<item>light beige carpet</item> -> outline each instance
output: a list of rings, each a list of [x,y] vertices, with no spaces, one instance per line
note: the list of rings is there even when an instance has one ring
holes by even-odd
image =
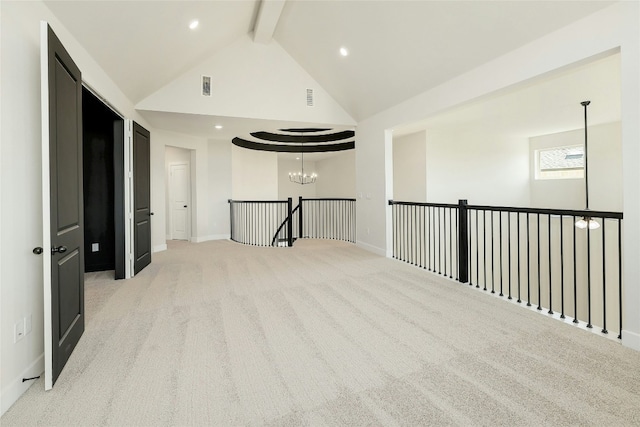
[[[640,354],[606,339],[537,314],[405,264],[368,253],[346,242],[301,240],[292,248],[255,248],[224,241],[195,244],[170,242],[168,251],[154,255],[152,264],[133,280],[113,282],[106,274],[92,275],[86,284],[87,330],[52,391],[44,393],[42,378],[0,419],[1,426],[26,425],[66,426],[81,425],[153,426],[172,425],[330,425],[334,426],[501,425],[640,426]]]

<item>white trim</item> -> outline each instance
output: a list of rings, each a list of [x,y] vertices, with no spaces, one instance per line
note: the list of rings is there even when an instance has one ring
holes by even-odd
[[[153,253],[159,252],[167,250],[167,243],[153,246],[152,250],[152,254]]]
[[[360,242],[356,242],[356,246],[365,250],[376,254],[385,257],[387,256],[386,250],[366,243]]]
[[[125,116],[117,110],[118,109],[114,106],[104,97],[101,94],[85,81],[83,79],[82,84],[82,86],[95,96],[97,98],[114,113],[122,119],[125,119]]]
[[[41,375],[44,370],[44,352],[38,358],[21,373],[7,386],[2,391],[0,395],[1,406],[0,409],[0,416],[4,414],[22,395],[28,388],[36,382],[36,380],[34,380],[23,382],[22,378],[32,378]]]
[[[132,166],[133,160],[133,120],[129,119],[124,119],[124,130],[123,148],[124,158],[124,188],[125,242],[125,278],[132,278],[134,275],[134,245],[133,224],[134,220],[133,213],[133,170]]]
[[[50,189],[49,138],[49,99],[48,50],[49,46],[48,39],[49,24],[45,21],[41,21],[40,29],[41,45],[41,109],[42,131],[42,152],[41,156],[42,168],[42,229],[43,237],[42,241],[43,255],[43,289],[44,311],[44,358],[45,390],[50,390],[53,385],[53,368],[52,364],[53,350],[52,338],[51,287],[51,261],[50,250],[51,246]]]
[[[198,237],[192,237],[191,241],[194,243],[199,243],[207,241],[218,240],[229,240],[230,238],[230,234],[215,234],[217,235],[213,235]]]
[[[623,346],[639,351],[640,351],[640,334],[623,329],[622,334],[622,342]]]

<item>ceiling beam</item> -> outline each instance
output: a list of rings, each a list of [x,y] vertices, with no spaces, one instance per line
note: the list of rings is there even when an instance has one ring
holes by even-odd
[[[286,0],[262,0],[260,3],[260,7],[254,30],[254,42],[265,44],[269,43],[273,37],[276,28]]]

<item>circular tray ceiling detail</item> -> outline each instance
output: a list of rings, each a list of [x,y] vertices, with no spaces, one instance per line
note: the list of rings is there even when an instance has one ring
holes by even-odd
[[[321,132],[332,130],[329,128],[290,128],[286,129],[281,129],[279,130],[285,132],[300,133]]]
[[[310,143],[333,142],[342,141],[354,137],[355,133],[354,131],[344,131],[333,133],[314,135],[305,134],[303,135],[298,135],[280,134],[260,131],[262,132],[254,132],[250,135],[261,140],[286,143]]]
[[[339,143],[315,145],[306,144],[304,145],[293,145],[277,144],[261,143],[247,140],[239,137],[236,137],[231,140],[233,144],[240,147],[254,150],[278,152],[302,152],[307,153],[328,152],[349,150],[355,148],[355,142],[353,141],[343,143]]]
[[[292,152],[307,153],[326,152],[350,150],[355,148],[355,133],[353,130],[333,131],[329,128],[290,128],[278,130],[285,133],[261,131],[251,132],[248,137],[237,137],[233,138],[232,143],[237,146],[254,150],[278,152]]]

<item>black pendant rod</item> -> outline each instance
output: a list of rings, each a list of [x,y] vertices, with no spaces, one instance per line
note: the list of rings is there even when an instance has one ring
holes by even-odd
[[[588,180],[588,145],[587,122],[587,108],[591,101],[584,101],[580,104],[584,106],[584,120],[585,124],[584,129],[584,169],[585,191],[585,210],[589,210],[589,203]]]

